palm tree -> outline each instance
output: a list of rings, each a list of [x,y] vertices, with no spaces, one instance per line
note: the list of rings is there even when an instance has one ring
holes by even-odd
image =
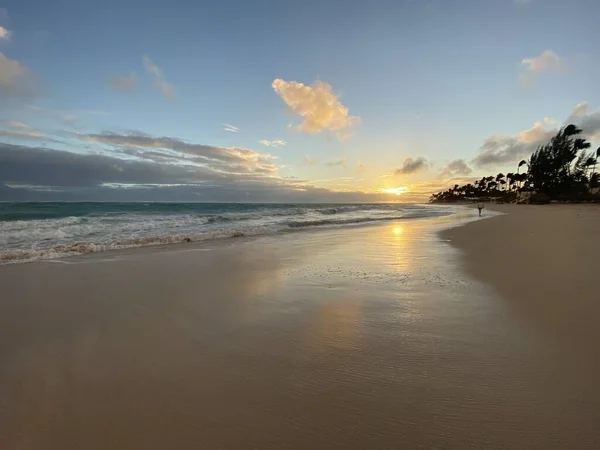
[[[564,132],[563,132],[566,137],[570,137],[581,133],[583,131],[582,130],[578,128],[573,124],[571,124],[564,128]]]
[[[589,185],[590,189],[594,189],[600,187],[600,173],[594,172],[590,178],[590,182]]]
[[[506,174],[506,179],[508,183],[508,189],[509,191],[513,189],[512,188],[514,181],[514,174],[509,172],[509,173]]]
[[[600,147],[599,147],[596,152],[594,160],[593,170],[592,173],[592,177],[596,172],[596,167],[597,161],[600,156]]]
[[[527,164],[527,161],[525,160],[521,160],[518,165],[517,175],[519,173],[520,169],[520,167]]]

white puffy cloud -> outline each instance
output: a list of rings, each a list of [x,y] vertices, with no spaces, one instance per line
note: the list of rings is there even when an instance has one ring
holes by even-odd
[[[272,141],[266,140],[260,140],[259,143],[265,146],[272,147],[280,148],[287,145],[287,142],[283,140],[270,140]]]
[[[12,33],[4,27],[2,26],[0,26],[0,41],[9,41],[11,38]]]
[[[285,81],[281,79],[276,79],[271,83],[274,90],[291,110],[303,118],[302,123],[297,126],[297,130],[313,134],[325,131],[330,131],[341,140],[349,136],[350,129],[359,122],[359,118],[350,115],[349,109],[340,102],[337,95],[333,93],[330,85],[321,81],[316,81],[311,87],[296,81]]]
[[[161,69],[145,54],[142,59],[145,70],[153,77],[154,86],[164,98],[171,101],[176,99],[176,92],[175,88],[172,84],[167,81]]]
[[[546,72],[555,73],[563,73],[567,67],[565,60],[552,50],[549,49],[544,51],[540,55],[530,58],[525,58],[521,60],[522,72],[520,76],[522,84],[526,87],[530,87],[536,80],[539,75]]]
[[[419,157],[417,158],[407,157],[400,168],[395,171],[395,175],[408,175],[416,173],[422,171],[426,170],[429,166],[428,161],[423,157]]]

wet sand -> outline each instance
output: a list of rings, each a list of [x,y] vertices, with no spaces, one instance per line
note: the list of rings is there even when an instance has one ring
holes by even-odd
[[[579,354],[570,352],[504,295],[491,280],[489,286],[462,270],[466,254],[438,238],[438,230],[458,218],[433,220],[413,220],[383,225],[291,234],[266,238],[101,254],[52,262],[0,267],[0,448],[12,449],[318,449],[377,449],[400,448],[455,449],[593,449],[600,445],[597,381],[585,367]],[[480,227],[506,220],[501,217],[467,226]]]

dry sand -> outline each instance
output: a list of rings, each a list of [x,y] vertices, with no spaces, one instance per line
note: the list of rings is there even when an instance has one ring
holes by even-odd
[[[451,232],[455,245],[470,247],[465,254],[437,238],[438,230],[459,220],[470,220],[476,211],[441,220],[414,220],[376,226],[302,233],[222,244],[191,245],[109,253],[54,262],[0,267],[0,448],[13,450],[288,449],[600,449],[600,413],[597,377],[569,342],[580,343],[585,355],[594,355],[596,309],[589,276],[595,273],[591,239],[597,238],[597,213],[590,210],[524,209],[518,214],[484,221]],[[539,283],[522,274],[539,265],[557,277],[537,275],[547,295],[534,294]],[[560,224],[554,231],[535,231],[552,236],[551,243],[526,238],[529,230],[547,229],[549,222]],[[560,250],[567,261],[556,262],[536,251],[547,246]],[[461,253],[473,274],[491,283],[498,291],[462,272]],[[578,337],[570,342],[563,318]],[[503,287],[503,279],[514,282],[521,288]],[[549,315],[540,305],[553,305],[555,312]],[[562,306],[567,299],[581,308]],[[512,239],[527,241],[521,249]],[[561,286],[563,279],[577,291]],[[589,300],[576,296],[583,289]]]

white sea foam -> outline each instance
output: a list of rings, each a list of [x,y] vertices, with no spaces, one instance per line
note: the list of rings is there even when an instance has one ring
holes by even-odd
[[[286,207],[270,208],[266,206],[248,211],[221,211],[212,214],[188,212],[177,214],[151,214],[136,212],[109,212],[89,215],[30,220],[0,221],[0,264],[59,258],[74,255],[126,248],[247,236],[252,236],[320,227],[338,227],[378,221],[403,220],[412,218],[441,216],[451,213],[451,209],[433,206],[379,205],[339,205],[328,207]]]

